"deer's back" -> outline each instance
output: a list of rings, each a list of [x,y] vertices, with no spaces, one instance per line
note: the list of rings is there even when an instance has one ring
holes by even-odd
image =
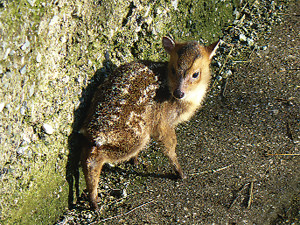
[[[98,87],[96,91],[89,110],[87,118],[82,129],[83,134],[99,145],[112,142],[117,143],[127,142],[127,146],[130,139],[135,142],[145,136],[149,136],[149,129],[147,121],[151,112],[152,108],[155,103],[154,99],[159,86],[158,78],[149,67],[137,62],[129,63],[117,68],[107,81]]]

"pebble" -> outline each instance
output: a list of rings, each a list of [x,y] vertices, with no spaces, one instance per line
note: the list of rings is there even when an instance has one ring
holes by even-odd
[[[9,56],[12,56],[16,53],[15,50],[11,50],[9,54]]]
[[[55,15],[54,15],[52,19],[50,21],[49,26],[52,26],[56,24],[59,20],[59,16]]]
[[[24,56],[20,58],[22,59],[20,61],[22,65],[25,64],[25,57]]]
[[[3,55],[3,60],[6,60],[11,50],[9,47],[5,52],[4,57]]]
[[[34,93],[35,87],[35,81],[31,86],[29,90],[29,97],[32,97]]]
[[[27,150],[29,146],[25,146],[23,147],[19,147],[17,150],[17,154],[22,155],[24,155],[25,151]]]
[[[4,101],[3,103],[2,101],[0,104],[0,112],[2,112],[3,108],[4,110],[5,105]]]
[[[26,49],[30,46],[30,42],[26,39],[25,43],[21,46],[21,50],[26,51],[24,50],[28,50]]]
[[[45,133],[49,134],[53,134],[54,133],[54,129],[50,124],[44,123],[42,127],[45,132]]]
[[[233,13],[233,14],[237,20],[240,16],[240,13],[236,8]]]
[[[22,75],[26,73],[26,65],[22,67],[19,71]]]
[[[70,79],[70,77],[68,76],[66,76],[62,78],[61,81],[65,83],[68,83]]]
[[[42,55],[39,53],[37,53],[36,60],[39,64],[42,60]]]
[[[26,113],[26,107],[24,106],[23,105],[20,109],[20,114],[24,116]]]
[[[242,41],[246,41],[247,39],[247,38],[244,34],[240,34],[239,36],[239,40]]]
[[[171,5],[175,8],[173,9],[177,10],[178,2],[178,0],[171,0]]]
[[[11,104],[9,103],[5,105],[5,108],[8,110],[12,109],[11,108]]]
[[[122,197],[126,198],[128,196],[127,193],[126,189],[123,189],[122,193]]]
[[[28,4],[29,3],[33,8],[36,0],[27,0]]]
[[[231,71],[230,69],[226,71],[226,73],[228,76],[232,75],[232,69]]]
[[[217,75],[219,76],[216,77],[217,81],[221,81],[222,80],[222,76]]]
[[[254,44],[254,40],[250,38],[247,38],[247,42],[249,46],[253,46]]]

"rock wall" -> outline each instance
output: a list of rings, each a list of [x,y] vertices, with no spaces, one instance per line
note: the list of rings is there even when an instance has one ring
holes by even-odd
[[[203,42],[211,42],[221,36],[221,28],[232,19],[234,6],[238,7],[237,1],[199,0],[189,0],[183,1],[173,0],[166,2],[162,0],[148,1],[124,1],[108,0],[104,1],[76,0],[64,0],[44,1],[29,0],[11,1],[1,0],[0,5],[0,169],[0,220],[5,224],[27,224],[52,223],[68,205],[68,200],[73,201],[70,197],[69,184],[74,183],[72,179],[67,182],[68,166],[72,160],[69,153],[76,141],[76,132],[92,90],[102,78],[108,74],[114,67],[126,62],[139,59],[166,60],[166,55],[161,46],[161,36],[172,35],[175,39],[184,40],[194,39]],[[86,185],[81,180],[80,190]]]

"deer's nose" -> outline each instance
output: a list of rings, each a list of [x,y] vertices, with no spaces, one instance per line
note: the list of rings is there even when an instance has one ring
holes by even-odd
[[[184,97],[184,92],[180,91],[182,90],[176,89],[175,89],[173,93],[173,96],[178,99],[180,99]]]

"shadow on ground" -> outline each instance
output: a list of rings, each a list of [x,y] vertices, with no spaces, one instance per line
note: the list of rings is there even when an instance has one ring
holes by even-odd
[[[80,191],[79,184],[79,180],[80,176],[79,171],[81,151],[81,144],[82,136],[79,131],[84,121],[94,93],[96,89],[104,80],[112,71],[116,67],[109,59],[103,62],[104,66],[96,71],[94,75],[89,82],[88,86],[82,90],[82,95],[80,104],[74,112],[74,121],[71,134],[68,139],[69,152],[68,159],[66,167],[66,179],[68,183],[69,187],[69,191],[68,202],[69,210],[76,206],[75,205],[76,200],[79,199]]]

